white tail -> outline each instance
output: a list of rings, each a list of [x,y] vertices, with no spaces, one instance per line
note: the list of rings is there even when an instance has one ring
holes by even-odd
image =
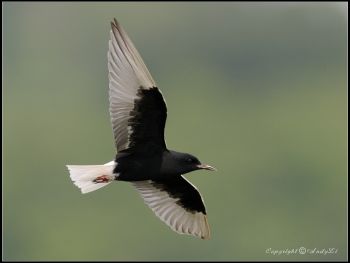
[[[115,161],[110,162],[103,165],[67,165],[70,175],[71,180],[73,181],[76,186],[80,188],[83,194],[91,192],[101,188],[107,185],[114,180],[115,176],[113,173],[115,166]],[[102,176],[104,176],[103,182],[96,182],[95,180]]]

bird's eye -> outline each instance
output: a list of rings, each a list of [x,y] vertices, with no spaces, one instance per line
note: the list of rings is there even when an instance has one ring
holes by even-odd
[[[193,159],[192,158],[188,158],[187,161],[188,163],[192,163],[193,161]]]

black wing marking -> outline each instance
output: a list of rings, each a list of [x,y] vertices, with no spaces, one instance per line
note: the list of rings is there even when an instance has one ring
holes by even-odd
[[[132,182],[141,195],[145,202],[159,218],[173,230],[181,234],[187,234],[196,236],[205,239],[210,239],[210,230],[203,201],[198,191],[194,186],[181,176],[169,180],[145,181]]]
[[[130,114],[132,116],[129,122],[132,131],[130,137],[130,141],[129,148],[135,148],[160,147],[162,150],[166,148],[164,137],[164,130],[166,121],[167,113],[166,105],[160,92],[158,88],[155,87],[150,89],[145,89],[139,88],[138,95],[140,99],[136,99],[134,103],[134,108]]]

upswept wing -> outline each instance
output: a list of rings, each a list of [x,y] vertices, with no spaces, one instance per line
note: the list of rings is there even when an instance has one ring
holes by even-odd
[[[109,97],[110,105],[109,109],[116,147],[118,151],[148,145],[162,148],[166,148],[164,137],[164,130],[167,114],[167,110],[165,102],[161,93],[137,50],[126,33],[115,19],[111,24],[112,28],[110,36],[108,55],[109,85]]]

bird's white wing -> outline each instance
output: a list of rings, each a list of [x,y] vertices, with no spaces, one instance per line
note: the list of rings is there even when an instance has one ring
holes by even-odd
[[[161,102],[165,105],[161,94],[140,55],[126,33],[115,19],[112,23],[112,29],[110,32],[110,36],[108,53],[109,87],[110,114],[115,141],[116,146],[118,151],[124,150],[130,146],[132,133],[134,132],[135,126],[139,125],[144,120],[140,119],[137,104],[146,96],[152,97],[155,93],[159,93]],[[162,120],[149,124],[149,126],[162,125]],[[137,120],[132,123],[131,119],[136,116]],[[151,95],[146,92],[152,90]],[[159,111],[164,109],[160,106]],[[165,119],[166,117],[166,106],[165,108]],[[147,98],[147,101],[154,102]],[[159,105],[152,105],[155,107]]]
[[[181,176],[170,180],[154,181],[150,180],[133,182],[133,184],[145,202],[159,218],[173,230],[181,234],[186,234],[196,236],[205,239],[210,239],[210,230],[203,201],[198,191],[194,186]]]

